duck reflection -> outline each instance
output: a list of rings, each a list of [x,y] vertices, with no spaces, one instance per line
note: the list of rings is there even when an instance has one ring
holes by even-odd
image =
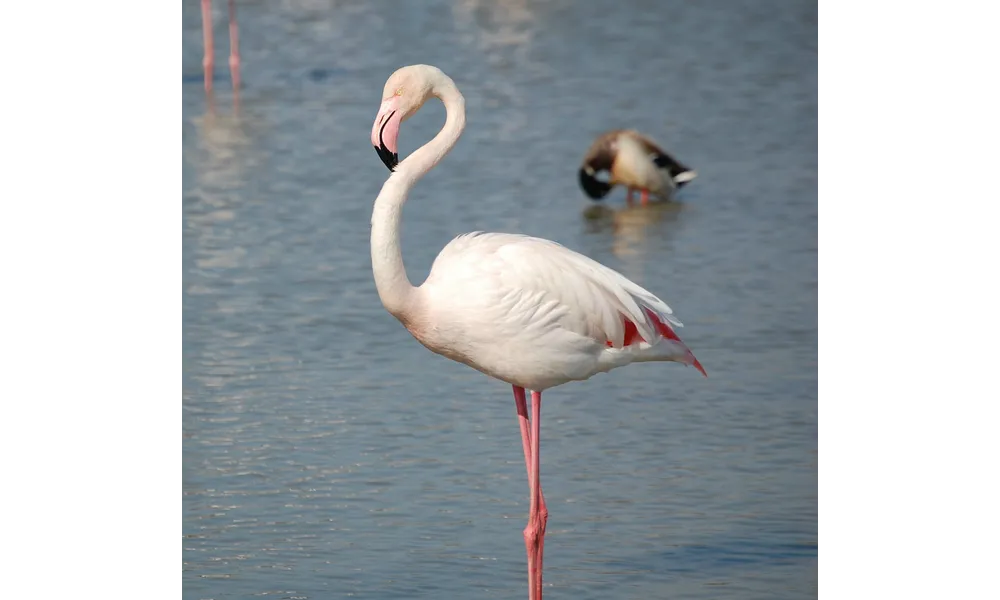
[[[618,257],[642,255],[651,249],[656,252],[663,252],[662,244],[655,244],[656,248],[650,248],[649,237],[654,236],[660,240],[668,241],[672,232],[680,223],[680,217],[685,205],[678,202],[652,202],[646,206],[636,205],[617,208],[602,204],[591,204],[584,209],[582,214],[588,232],[595,233],[610,232],[614,238],[611,250]]]
[[[685,208],[684,204],[676,202],[653,202],[647,205],[624,206],[616,209],[603,204],[591,204],[584,209],[582,215],[585,221],[586,230],[591,233],[612,233],[611,252],[624,263],[622,273],[635,281],[643,281],[642,267],[647,256],[662,256],[668,253],[672,244],[671,240],[683,221],[680,217]]]

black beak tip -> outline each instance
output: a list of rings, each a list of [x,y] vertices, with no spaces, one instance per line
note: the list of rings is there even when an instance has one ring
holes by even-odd
[[[395,114],[395,110],[383,120],[379,133],[379,146],[375,148],[380,158],[390,171],[394,171],[399,162],[397,153],[390,152],[389,150],[385,145],[382,137],[385,129]]]
[[[609,193],[612,187],[610,184],[599,180],[595,177],[588,173],[586,169],[581,168],[579,171],[579,178],[580,184],[585,193],[592,199],[596,200],[600,200]]]
[[[384,144],[380,144],[380,147],[374,147],[379,157],[389,170],[393,172],[398,163],[398,153],[391,153]]]

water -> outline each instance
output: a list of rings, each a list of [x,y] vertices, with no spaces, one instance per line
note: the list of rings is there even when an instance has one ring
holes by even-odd
[[[225,3],[216,0],[217,95],[210,111],[201,84],[201,26],[199,2],[184,4],[183,210],[184,214],[183,573],[185,598],[526,598],[525,527],[528,491],[510,387],[426,351],[380,306],[371,276],[368,243],[370,207],[387,173],[367,141],[385,79],[396,67],[417,62],[433,63],[452,75],[467,99],[468,127],[456,151],[418,185],[404,214],[404,253],[411,280],[422,281],[439,249],[458,233],[479,229],[521,232],[552,238],[611,266],[664,297],[687,326],[680,332],[710,373],[709,380],[677,364],[641,364],[551,390],[544,397],[542,476],[550,513],[545,560],[546,598],[799,599],[817,594],[817,399],[816,5],[779,0],[714,3],[616,1],[238,1],[245,86],[235,115],[228,81]],[[699,172],[678,207],[624,210],[624,190],[616,190],[596,217],[576,183],[575,170],[594,135],[622,125],[647,132]],[[403,156],[431,137],[443,122],[444,108],[434,102],[402,127]]]

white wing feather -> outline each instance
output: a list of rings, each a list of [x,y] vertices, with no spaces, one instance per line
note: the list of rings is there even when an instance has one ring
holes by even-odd
[[[507,305],[531,314],[522,325],[544,325],[552,322],[545,315],[560,319],[562,326],[567,326],[601,343],[608,339],[617,349],[622,346],[625,334],[623,316],[631,320],[644,340],[651,341],[659,337],[656,327],[644,309],[650,310],[663,320],[677,327],[683,326],[666,303],[653,294],[612,269],[552,241],[516,234],[474,232],[457,237],[442,250],[435,262],[428,283],[439,273],[450,279],[464,280],[466,275],[481,280],[484,276],[494,280]]]

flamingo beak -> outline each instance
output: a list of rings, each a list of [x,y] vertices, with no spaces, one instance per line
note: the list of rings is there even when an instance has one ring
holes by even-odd
[[[371,141],[379,157],[391,172],[393,171],[398,163],[397,143],[401,118],[399,107],[400,101],[400,96],[394,96],[382,102],[372,128]]]

